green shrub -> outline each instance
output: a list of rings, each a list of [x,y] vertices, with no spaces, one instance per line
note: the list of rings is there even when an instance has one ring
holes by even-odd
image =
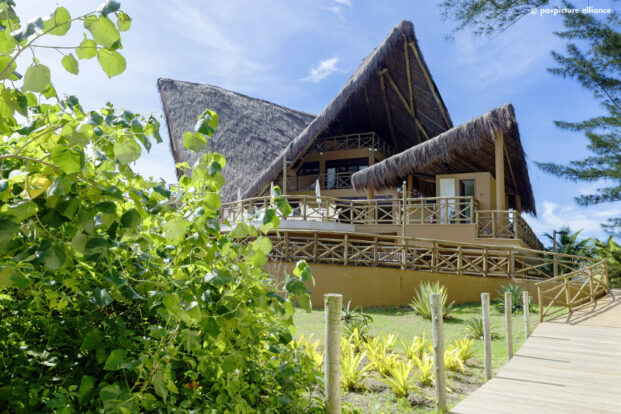
[[[454,302],[447,304],[448,298],[446,288],[438,282],[432,283],[424,283],[420,284],[418,289],[416,292],[414,297],[409,305],[416,313],[425,319],[431,319],[431,309],[430,298],[432,293],[439,293],[441,296],[443,318],[449,318],[452,310]]]
[[[466,338],[476,339],[483,338],[484,333],[483,326],[483,320],[480,316],[466,320],[464,323],[466,327]],[[494,326],[490,324],[490,329],[491,339],[497,339],[498,337],[494,330]]]
[[[118,2],[106,2],[98,12],[72,20],[67,10],[59,6],[52,17],[21,24],[9,1],[0,6],[2,31],[1,89],[3,108],[0,117],[0,338],[0,411],[13,413],[138,412],[301,412],[311,410],[312,390],[319,389],[320,374],[310,356],[292,346],[294,300],[308,310],[311,304],[303,281],[312,279],[308,265],[300,262],[284,286],[290,300],[276,294],[263,267],[272,247],[265,233],[278,227],[277,208],[286,216],[288,204],[277,195],[257,219],[262,225],[256,230],[249,221],[237,223],[229,234],[220,232],[218,220],[224,156],[202,152],[218,123],[217,113],[204,111],[194,130],[182,136],[185,148],[198,152],[196,165],[180,179],[173,204],[166,183],[150,181],[133,172],[130,165],[160,140],[158,120],[108,105],[99,111],[86,111],[75,97],[59,99],[51,83],[49,68],[41,62],[31,64],[21,53],[34,54],[40,38],[63,33],[83,21],[88,38],[76,52],[80,57],[93,56],[110,77],[125,69],[119,30],[128,30],[131,19],[119,10]],[[62,65],[76,73],[77,60],[66,55]]]
[[[395,395],[400,398],[404,398],[409,396],[412,391],[424,395],[420,387],[416,385],[416,380],[415,376],[411,375],[414,366],[412,361],[396,360],[388,369],[387,373],[382,373],[382,377],[377,377],[378,380],[389,386]]]
[[[517,313],[523,311],[523,299],[522,297],[524,290],[521,286],[513,284],[503,286],[496,292],[499,296],[499,300],[496,304],[496,308],[500,313],[504,313],[505,309],[504,296],[505,298],[505,292],[509,292],[511,296],[512,306],[512,313]],[[529,297],[529,310],[534,311],[535,309],[532,303],[532,299],[533,298]]]

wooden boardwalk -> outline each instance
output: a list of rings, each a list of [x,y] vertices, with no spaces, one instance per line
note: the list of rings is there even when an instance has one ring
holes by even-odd
[[[557,317],[540,324],[511,360],[497,371],[495,376],[449,412],[456,414],[506,414],[561,413],[565,414],[608,413],[621,413],[621,289],[613,289],[609,294],[592,303],[582,306],[570,314]]]

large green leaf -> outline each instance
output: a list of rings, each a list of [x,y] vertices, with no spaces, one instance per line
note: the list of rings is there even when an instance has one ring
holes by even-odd
[[[62,36],[67,33],[71,26],[71,18],[70,14],[66,8],[62,7],[58,7],[52,14],[48,19],[43,21],[43,29],[45,33],[58,36]]]
[[[126,61],[124,57],[118,52],[102,48],[97,53],[97,58],[100,65],[108,77],[111,78],[120,74],[124,72],[126,68]]]
[[[0,79],[7,79],[11,77],[16,68],[16,62],[11,59],[13,58],[9,55],[0,56],[0,72],[1,74]]]
[[[83,41],[80,44],[76,49],[76,54],[79,59],[89,59],[95,57],[97,54],[97,43],[93,40],[87,38],[85,33]]]
[[[168,241],[173,242],[178,242],[184,239],[187,227],[188,227],[188,222],[180,218],[172,218],[165,223],[163,227],[165,236]]]
[[[61,245],[54,244],[39,254],[39,258],[43,263],[49,270],[56,270],[60,268],[64,263],[66,259],[66,255],[64,250]]]
[[[120,32],[121,31],[127,31],[130,29],[132,20],[130,16],[123,12],[118,12],[117,15],[117,26]]]
[[[79,72],[79,66],[78,62],[74,56],[72,55],[74,54],[67,54],[69,55],[65,55],[62,59],[61,62],[64,68],[70,73],[77,75]]]
[[[4,217],[0,217],[0,243],[5,243],[11,240],[17,233],[19,229],[18,225],[9,219]]]
[[[138,226],[141,224],[142,220],[140,215],[136,209],[132,209],[127,211],[122,215],[121,220],[121,225],[126,228],[133,228]]]
[[[101,346],[104,338],[104,333],[96,328],[91,328],[84,337],[81,348],[85,350],[92,350],[97,348]]]
[[[46,66],[42,64],[34,64],[29,66],[24,76],[24,80],[22,90],[29,91],[41,93],[47,90],[51,86],[50,79],[50,69]]]
[[[81,171],[85,163],[84,152],[79,147],[68,147],[60,145],[56,145],[50,154],[50,160],[67,174],[77,173]]]
[[[195,133],[189,132],[185,132],[182,137],[184,147],[194,152],[198,152],[205,147],[206,143],[206,139],[204,135],[200,133],[196,132]]]
[[[13,49],[16,45],[15,39],[11,36],[10,31],[11,30],[7,27],[4,31],[0,31],[0,53],[5,53]]]
[[[80,405],[84,405],[90,399],[94,392],[95,388],[94,388],[96,381],[95,377],[87,375],[83,375],[80,383],[79,390],[78,401]]]
[[[217,113],[208,109],[200,115],[196,124],[194,128],[194,131],[210,136],[211,136],[217,127],[219,122],[219,117]]]
[[[112,49],[115,43],[120,40],[120,34],[113,22],[105,16],[102,15],[97,17],[91,15],[86,18],[84,22],[84,26],[91,34],[96,43],[101,45],[108,49]]]
[[[111,352],[106,360],[104,367],[104,370],[113,371],[119,370],[123,368],[125,363],[126,353],[125,349],[116,349]]]
[[[113,151],[116,158],[121,164],[128,164],[135,161],[140,157],[141,153],[141,148],[132,137],[125,136],[118,139],[114,144]]]

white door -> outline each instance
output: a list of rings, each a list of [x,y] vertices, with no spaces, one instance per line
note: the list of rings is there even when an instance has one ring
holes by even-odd
[[[449,199],[441,199],[438,201],[437,208],[439,211],[440,224],[445,224],[449,223],[449,220],[454,216],[455,212],[455,178],[447,178],[445,179],[440,179],[440,197],[446,197]]]

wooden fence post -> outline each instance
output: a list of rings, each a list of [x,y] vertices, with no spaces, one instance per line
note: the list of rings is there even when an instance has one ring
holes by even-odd
[[[509,360],[513,357],[513,349],[512,326],[512,307],[511,292],[505,292],[505,298],[504,296],[505,304],[505,314],[506,336],[506,340],[507,356]]]
[[[432,328],[434,359],[434,372],[435,394],[435,408],[437,413],[444,413],[446,410],[446,390],[444,366],[444,342],[443,321],[441,296],[437,293],[433,293],[430,300],[431,304]]]
[[[525,338],[528,338],[530,335],[529,311],[529,295],[528,291],[524,291],[523,294],[523,302],[524,318],[524,322]]]
[[[484,348],[484,375],[486,380],[491,379],[492,375],[492,354],[491,339],[490,316],[490,300],[489,293],[481,293],[482,313],[483,332]]]
[[[571,296],[570,292],[570,288],[569,277],[565,277],[564,280],[565,280],[564,285],[565,292],[566,304],[570,313],[572,312]]]
[[[341,414],[340,374],[340,329],[342,302],[342,294],[324,294],[325,312],[325,380],[326,414]]]

